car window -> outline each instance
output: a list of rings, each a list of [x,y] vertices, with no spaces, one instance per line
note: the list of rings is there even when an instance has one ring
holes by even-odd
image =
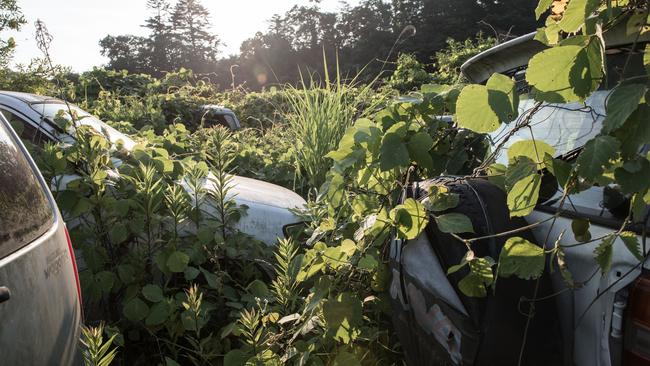
[[[21,139],[26,140],[34,144],[41,146],[48,140],[46,136],[38,131],[32,124],[28,122],[24,119],[13,112],[4,108],[0,108],[0,112],[7,120],[16,133]]]
[[[77,106],[70,104],[69,107],[62,103],[53,103],[32,103],[30,106],[36,111],[41,114],[46,118],[52,121],[56,121],[56,117],[59,116],[71,121],[69,109],[76,115],[78,125],[88,125],[98,132],[106,135],[111,142],[116,144],[120,140],[127,149],[131,149],[136,143],[130,138]]]
[[[0,259],[36,239],[51,227],[54,221],[53,209],[36,174],[23,152],[12,138],[6,125],[0,120]]]
[[[236,128],[236,123],[234,119],[231,115],[224,115],[224,118],[229,126],[234,128],[235,126]]]

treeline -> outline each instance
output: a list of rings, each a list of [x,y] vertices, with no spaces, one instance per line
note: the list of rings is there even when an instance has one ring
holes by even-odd
[[[300,72],[323,70],[324,53],[330,69],[335,67],[337,57],[342,74],[356,75],[363,71],[366,77],[374,77],[383,69],[391,69],[398,53],[413,53],[420,62],[435,66],[434,54],[445,46],[448,38],[459,40],[474,37],[479,30],[503,36],[520,35],[535,29],[534,11],[536,0],[363,0],[355,6],[344,3],[338,12],[321,11],[318,0],[304,6],[296,5],[283,15],[276,14],[270,18],[268,28],[243,42],[238,55],[223,57],[219,51],[221,43],[217,35],[210,33],[210,14],[199,0],[148,0],[150,15],[142,25],[150,30],[147,37],[128,35],[108,35],[100,41],[103,55],[109,58],[108,68],[158,76],[184,67],[206,76],[223,89],[239,87],[254,90],[280,83],[295,83],[300,77]],[[242,17],[246,22],[244,14],[235,14]]]

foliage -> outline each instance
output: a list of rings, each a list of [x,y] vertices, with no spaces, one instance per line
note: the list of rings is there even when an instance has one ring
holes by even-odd
[[[446,41],[446,47],[436,52],[434,58],[434,67],[435,71],[431,74],[431,82],[443,84],[451,84],[459,81],[460,77],[460,68],[463,63],[472,57],[496,45],[496,39],[491,37],[485,37],[483,33],[479,32],[474,38],[468,38],[464,41],[459,41],[449,37]]]
[[[117,354],[117,349],[115,348],[111,349],[112,346],[117,334],[113,334],[109,339],[104,340],[104,324],[102,323],[96,327],[82,327],[82,335],[81,342],[84,348],[83,355],[85,366],[107,366],[112,363]]]
[[[418,61],[413,55],[405,54],[400,54],[397,61],[397,65],[396,69],[388,81],[388,85],[393,89],[403,93],[411,91],[431,82],[431,77],[425,69],[423,64]]]
[[[369,81],[386,69],[386,61],[394,62],[398,53],[413,54],[419,62],[428,62],[431,55],[445,47],[448,38],[463,40],[476,35],[476,25],[485,20],[495,32],[511,34],[524,34],[535,29],[536,24],[533,17],[534,0],[479,1],[473,0],[394,0],[389,2],[378,0],[364,0],[354,5],[343,4],[337,12],[323,10],[318,1],[304,5],[295,5],[283,14],[274,14],[268,22],[268,29],[256,33],[242,43],[239,54],[217,60],[218,38],[209,32],[207,11],[197,0],[180,1],[174,6],[166,0],[150,0],[148,4],[151,11],[143,26],[150,31],[147,36],[109,35],[100,41],[103,55],[109,58],[109,68],[117,70],[125,69],[132,73],[145,73],[159,77],[166,73],[186,68],[209,77],[224,90],[240,87],[257,91],[275,85],[300,84],[300,70],[319,70],[327,66],[322,57],[323,49],[330,59],[338,54],[341,60],[340,69],[342,75],[356,75],[365,70],[360,80]],[[454,64],[447,70],[444,59],[442,74],[439,83],[453,79]],[[463,47],[474,50],[475,44],[453,43],[459,54],[465,54]],[[336,65],[329,64],[329,72],[335,72]],[[217,14],[222,18],[233,14]]]
[[[304,175],[310,186],[318,188],[325,180],[325,175],[331,164],[325,155],[333,150],[347,128],[353,124],[354,119],[372,112],[375,104],[382,101],[372,100],[372,83],[361,87],[356,91],[354,86],[356,78],[347,83],[337,69],[334,80],[331,80],[326,65],[324,71],[325,77],[322,86],[317,83],[311,75],[309,80],[302,79],[300,89],[288,85],[286,95],[288,107],[284,114],[291,140],[296,144],[294,151],[295,156],[296,170],[298,174]]]
[[[18,31],[26,22],[21,10],[16,0],[0,0],[0,32],[5,31]],[[10,60],[17,43],[12,36],[6,39],[0,39],[0,67],[5,68]]]

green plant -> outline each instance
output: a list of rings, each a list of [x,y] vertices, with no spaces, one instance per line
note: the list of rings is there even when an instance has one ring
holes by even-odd
[[[410,54],[400,54],[397,60],[397,66],[387,83],[389,87],[402,93],[413,91],[418,89],[423,85],[431,82],[432,77],[425,69],[425,65],[419,62],[415,56]]]
[[[80,342],[83,346],[83,357],[85,366],[109,366],[113,361],[117,354],[117,348],[111,348],[115,339],[117,334],[112,335],[109,339],[104,340],[104,324],[100,322],[100,325],[96,327],[82,327],[82,333]]]
[[[296,171],[298,175],[304,175],[311,187],[319,188],[325,182],[325,175],[330,166],[330,161],[324,156],[335,147],[347,128],[353,124],[355,118],[372,112],[376,104],[365,105],[372,93],[372,83],[364,86],[357,90],[353,87],[356,79],[346,82],[337,67],[335,78],[331,80],[327,67],[327,60],[324,58],[324,80],[322,86],[317,82],[312,74],[307,81],[302,74],[300,87],[287,86],[288,109],[284,115],[291,138],[295,145],[293,152],[295,155]]]

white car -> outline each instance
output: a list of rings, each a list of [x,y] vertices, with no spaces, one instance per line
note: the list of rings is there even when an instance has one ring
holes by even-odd
[[[236,225],[237,229],[269,245],[273,245],[279,237],[283,237],[285,227],[298,223],[302,220],[294,214],[291,210],[303,208],[306,203],[303,198],[291,190],[266,182],[239,176],[232,176],[230,193],[237,204],[248,206],[247,214],[242,217]],[[60,110],[67,110],[68,106],[60,99],[19,92],[0,91],[0,111],[21,135],[22,138],[27,139],[37,144],[41,144],[46,141],[52,141],[73,142],[75,138],[72,134],[64,131],[53,122],[54,118]],[[70,104],[70,108],[81,118],[75,123],[90,126],[101,133],[105,133],[112,143],[121,142],[126,150],[132,150],[136,143],[133,139],[111,127],[105,123],[74,105]],[[206,188],[210,188],[210,182],[205,182]]]
[[[525,319],[531,304],[521,300],[530,295],[515,298],[513,309],[502,303],[471,299],[461,294],[448,269],[461,261],[447,262],[439,250],[451,247],[464,254],[466,249],[454,239],[445,242],[432,240],[432,236],[423,234],[416,240],[405,242],[394,240],[391,249],[393,279],[390,291],[397,310],[397,331],[410,364],[447,365],[550,365],[603,366],[650,365],[650,266],[632,255],[619,237],[614,241],[611,271],[602,276],[594,257],[594,250],[601,240],[575,245],[581,241],[574,237],[571,224],[574,218],[589,219],[591,238],[600,238],[620,228],[630,203],[621,196],[617,207],[607,187],[595,186],[578,194],[570,195],[557,220],[550,220],[557,209],[562,192],[556,187],[538,203],[535,210],[521,224],[541,223],[530,231],[533,240],[551,251],[556,243],[565,246],[565,262],[577,286],[570,288],[557,269],[547,277],[548,295],[536,304],[536,316],[546,320],[529,329]],[[497,162],[508,165],[507,148],[519,140],[540,139],[555,148],[558,156],[568,160],[589,140],[600,133],[605,115],[605,103],[609,91],[604,87],[591,95],[584,104],[544,104],[531,121],[531,129],[525,128],[515,132],[499,153]],[[525,81],[526,68],[531,57],[547,47],[534,40],[533,33],[502,44],[484,52],[467,61],[461,68],[463,75],[472,83],[485,83],[492,74],[500,73],[514,78],[522,95],[518,110],[521,115],[533,106],[534,101],[524,99],[529,88]],[[616,85],[617,71],[629,60],[627,76],[646,75],[643,66],[643,48],[649,41],[648,36],[635,40],[620,34],[606,34],[608,76],[612,79],[602,85]],[[474,202],[474,215],[489,223],[495,218],[483,210],[493,202]],[[489,135],[494,147],[514,128],[514,122]],[[496,288],[497,295],[509,286],[508,279],[498,278]],[[493,332],[494,328],[516,330],[516,334]],[[519,354],[521,343],[527,337],[525,352]],[[521,327],[510,326],[506,322],[519,322]],[[627,229],[642,234],[638,226]],[[530,352],[536,352],[537,359],[530,359]],[[648,251],[643,243],[643,255],[647,256]],[[507,307],[508,314],[498,312]],[[638,242],[646,243],[639,234]],[[479,187],[468,187],[467,192]]]

